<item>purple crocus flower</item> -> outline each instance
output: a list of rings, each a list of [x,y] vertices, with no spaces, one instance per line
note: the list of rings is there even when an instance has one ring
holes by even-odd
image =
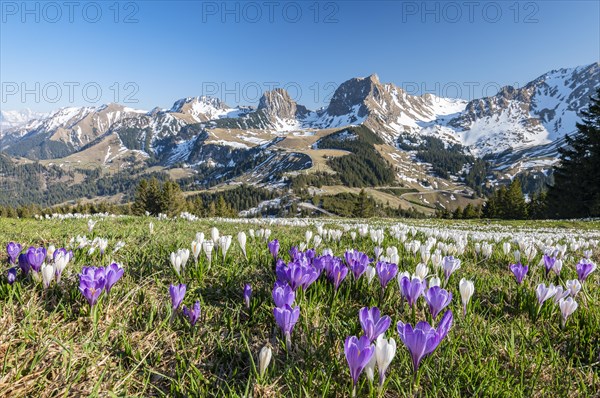
[[[55,261],[59,254],[60,255],[68,256],[69,260],[71,260],[73,256],[72,251],[68,251],[64,248],[57,248],[52,255],[53,260]]]
[[[359,312],[359,319],[360,323],[365,335],[369,340],[371,342],[375,341],[379,335],[383,334],[389,327],[391,323],[391,318],[387,315],[382,317],[380,314],[380,310],[376,307],[371,308],[363,307]]]
[[[44,261],[47,253],[45,248],[41,247],[37,248],[31,246],[26,253],[28,262],[30,266],[35,272],[39,272]]]
[[[402,278],[401,284],[401,288],[403,297],[407,300],[410,307],[412,308],[418,298],[418,297],[422,295],[426,285],[426,283],[422,281],[418,278],[411,279],[406,276]]]
[[[319,256],[314,258],[312,263],[315,268],[320,271],[325,271],[329,274],[330,264],[332,257],[327,255],[322,255],[324,256]]]
[[[291,334],[295,325],[299,318],[300,312],[300,308],[297,306],[293,308],[287,304],[282,307],[276,307],[273,311],[276,322],[284,334],[286,341],[286,346],[288,350],[291,349]]]
[[[276,307],[283,307],[287,305],[290,306],[292,305],[295,299],[295,292],[287,283],[283,284],[277,284],[277,282],[272,292],[272,296]]]
[[[328,275],[330,279],[333,283],[336,291],[338,289],[341,283],[346,277],[349,271],[347,267],[340,261],[336,259],[338,261],[333,261]]]
[[[596,265],[591,260],[583,258],[576,266],[576,269],[579,281],[584,282],[591,273],[596,269]]]
[[[183,309],[183,313],[185,317],[187,317],[191,325],[193,326],[196,324],[200,317],[201,313],[200,302],[198,301],[197,300],[191,309],[187,308],[184,304]]]
[[[398,267],[396,264],[382,261],[376,263],[376,271],[380,281],[382,288],[385,288],[389,282],[395,277],[398,271]]]
[[[378,260],[383,253],[383,248],[379,246],[377,246],[374,248],[374,252],[375,260]]]
[[[106,279],[105,268],[103,267],[83,267],[80,276],[81,277],[92,280]]]
[[[169,290],[173,310],[177,310],[181,304],[184,298],[186,291],[186,285],[184,284],[175,285],[171,284]]]
[[[250,284],[245,284],[243,291],[243,295],[245,304],[248,309],[250,306],[250,300],[252,292],[252,289]]]
[[[268,248],[270,252],[274,259],[277,259],[278,254],[280,246],[279,241],[276,239],[268,243]]]
[[[308,265],[304,267],[305,273],[304,280],[302,284],[302,288],[305,290],[313,283],[317,280],[320,275],[320,271],[314,267],[309,265]]]
[[[355,336],[351,336],[346,338],[344,345],[345,356],[349,366],[350,372],[353,382],[353,397],[355,394],[355,389],[360,375],[370,360],[375,350],[369,339],[365,335],[358,338]]]
[[[106,283],[105,269],[101,267],[83,267],[82,271],[79,275],[80,281],[79,290],[92,307],[96,304],[101,294],[105,287]]]
[[[547,277],[549,273],[554,266],[555,263],[557,259],[555,258],[557,257],[552,257],[544,253],[543,258],[545,269],[545,273]]]
[[[528,266],[524,265],[522,265],[519,261],[518,263],[510,265],[510,269],[513,273],[516,279],[517,284],[521,284],[523,281],[528,272]],[[548,274],[549,270],[547,268],[546,274]]]
[[[345,252],[345,259],[346,263],[352,272],[357,281],[365,271],[368,264],[369,264],[369,260],[368,256],[364,253],[360,252],[356,250],[349,250]]]
[[[7,253],[9,258],[9,262],[12,264],[15,264],[22,249],[22,245],[18,243],[13,242],[9,242],[6,249],[7,249]]]
[[[23,274],[26,275],[29,273],[30,269],[30,265],[28,261],[26,253],[23,253],[18,256],[18,264]]]
[[[452,274],[461,267],[461,260],[452,256],[447,256],[443,258],[443,264],[442,264],[444,272],[446,282],[447,282]]]
[[[16,279],[17,271],[16,267],[13,267],[8,270],[7,278],[8,282],[8,283],[12,285],[14,283]]]
[[[540,308],[542,308],[541,307],[545,301],[554,296],[557,292],[557,291],[556,287],[552,284],[548,285],[547,287],[544,283],[540,283],[537,287],[536,290],[536,294]]]
[[[405,324],[402,322],[398,322],[397,329],[401,339],[411,354],[414,374],[418,371],[420,362],[423,358],[434,351],[442,340],[447,334],[452,324],[453,316],[451,311],[447,311],[442,318],[437,330],[428,323],[424,321],[418,322],[414,328],[409,324]]]
[[[438,286],[433,286],[424,293],[424,297],[427,303],[428,303],[429,309],[433,319],[435,319],[442,310],[447,306],[448,306],[452,299],[452,293],[447,291],[443,289]]]
[[[283,270],[282,276],[284,276],[284,281],[287,281],[292,289],[295,290],[303,285],[306,280],[306,270],[304,266],[299,262],[295,261],[288,264]]]
[[[276,262],[275,266],[275,270],[276,276],[278,281],[285,282],[287,282],[287,277],[286,273],[287,269],[287,264],[281,259],[277,259]]]
[[[105,268],[106,280],[106,289],[108,295],[113,285],[122,277],[124,273],[124,269],[117,263],[113,263]]]
[[[288,252],[289,255],[292,260],[297,260],[299,257],[301,253],[297,246],[292,246]],[[275,244],[275,242],[278,244],[278,240],[275,240],[271,242],[269,242],[269,250],[271,250],[271,244]],[[273,256],[276,257],[277,253]],[[272,250],[271,253],[273,254]],[[278,247],[277,250],[278,252]]]
[[[309,249],[305,251],[305,255],[307,259],[312,260],[316,257],[316,250],[314,249]]]
[[[453,314],[451,310],[447,310],[442,317],[436,329],[437,332],[439,337],[440,341],[444,339],[447,335],[453,323]]]

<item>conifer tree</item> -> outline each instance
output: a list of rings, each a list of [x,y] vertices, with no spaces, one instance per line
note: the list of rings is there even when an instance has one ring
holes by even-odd
[[[356,202],[354,210],[354,216],[360,218],[367,218],[372,217],[374,212],[373,205],[365,190],[361,189]]]
[[[505,212],[505,217],[512,219],[525,219],[527,216],[527,205],[524,198],[520,181],[519,179],[515,178],[511,183],[506,193]]]
[[[142,179],[138,185],[136,193],[135,200],[132,207],[133,213],[136,215],[143,215],[147,211],[148,205],[148,180]]]
[[[160,198],[160,204],[161,212],[166,214],[171,217],[179,215],[183,211],[185,210],[186,204],[184,199],[183,194],[179,186],[176,182],[172,181],[166,181],[162,187]]]
[[[549,216],[559,218],[586,217],[595,217],[600,216],[600,87],[590,101],[588,109],[582,112],[582,123],[576,123],[577,131],[574,135],[565,137],[566,145],[560,149],[560,162],[554,169],[554,184],[548,191],[548,208]]]

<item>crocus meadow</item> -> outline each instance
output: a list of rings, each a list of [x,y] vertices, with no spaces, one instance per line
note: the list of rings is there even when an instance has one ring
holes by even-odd
[[[544,223],[535,227],[513,224],[391,220],[225,219],[199,220],[185,213],[178,218],[63,215],[18,221],[19,228],[0,220],[2,276],[0,280],[0,352],[5,353],[0,381],[1,396],[40,396],[51,390],[59,394],[134,396],[451,396],[594,396],[600,383],[598,331],[600,327],[600,277],[597,269],[600,224],[591,221],[560,224]]]

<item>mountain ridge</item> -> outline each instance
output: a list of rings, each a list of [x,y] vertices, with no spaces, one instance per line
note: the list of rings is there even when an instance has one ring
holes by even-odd
[[[412,150],[401,143],[407,139],[417,145],[427,137],[441,142],[450,151],[463,151],[465,156],[453,155],[455,159],[479,158],[490,162],[495,180],[512,179],[515,175],[533,170],[545,174],[557,160],[557,150],[565,134],[573,132],[580,112],[588,103],[589,97],[600,84],[600,63],[585,66],[557,69],[543,74],[520,88],[504,86],[496,95],[470,100],[444,98],[429,94],[416,96],[391,83],[382,83],[377,75],[348,79],[336,89],[328,105],[318,110],[310,110],[293,100],[286,90],[278,88],[263,93],[256,107],[242,106],[232,107],[219,99],[205,96],[188,97],[177,100],[169,109],[155,108],[149,111],[133,109],[119,104],[108,104],[96,107],[72,107],[62,108],[40,119],[33,119],[5,130],[0,139],[0,150],[14,157],[22,157],[47,163],[98,162],[99,167],[109,167],[111,163],[118,162],[128,165],[138,162],[146,163],[148,168],[158,166],[167,170],[184,165],[188,176],[203,174],[203,180],[228,181],[242,178],[256,182],[264,181],[277,185],[301,172],[320,172],[335,173],[329,166],[333,158],[346,155],[343,150],[318,148],[317,142],[328,135],[362,124],[382,140],[373,145],[395,171],[395,180],[419,190],[454,185],[462,177],[453,175],[450,180],[434,175],[441,165],[431,168],[417,156],[422,149]],[[245,162],[244,153],[266,162],[262,165]],[[351,134],[340,134],[345,139],[353,139]]]

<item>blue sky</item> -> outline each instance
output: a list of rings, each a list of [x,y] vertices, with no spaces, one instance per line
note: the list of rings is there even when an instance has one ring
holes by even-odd
[[[2,83],[2,110],[28,108],[45,112],[63,106],[97,105],[115,101],[139,108],[168,107],[178,98],[207,94],[222,98],[231,105],[256,103],[261,92],[273,86],[286,87],[297,101],[313,109],[326,104],[336,85],[350,78],[377,73],[382,82],[392,82],[414,93],[429,92],[468,99],[494,94],[501,85],[521,85],[552,69],[588,64],[600,60],[600,7],[598,1],[475,2],[471,9],[467,2],[367,1],[278,1],[268,2],[154,1],[120,2],[77,2],[27,3],[2,1],[0,25],[0,79]]]

